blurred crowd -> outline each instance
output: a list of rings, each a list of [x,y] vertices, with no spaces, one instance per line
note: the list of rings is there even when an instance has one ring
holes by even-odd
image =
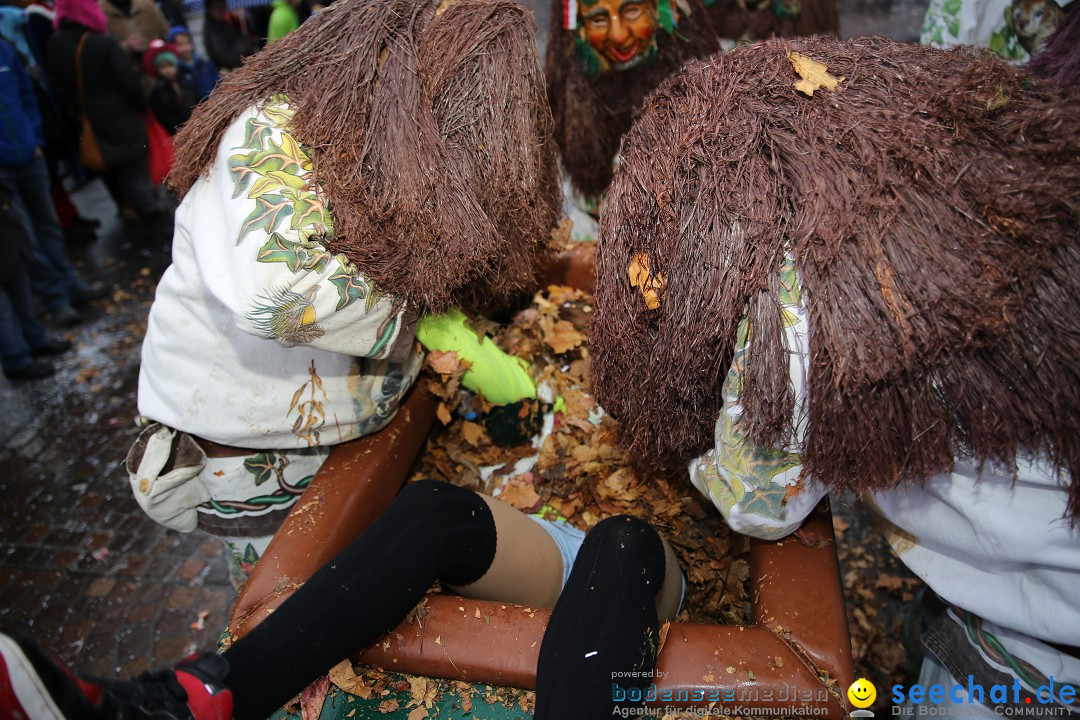
[[[172,137],[224,75],[240,66],[242,59],[291,31],[322,6],[299,0],[273,0],[273,4],[229,8],[223,0],[83,0],[4,0],[0,5],[0,208],[0,220],[8,230],[3,247],[8,261],[0,264],[0,367],[10,380],[45,378],[56,371],[47,357],[71,350],[71,343],[46,329],[62,330],[82,322],[80,307],[111,292],[107,284],[81,277],[70,261],[67,250],[95,242],[98,221],[81,217],[68,191],[100,176],[124,221],[139,226],[145,239],[164,245],[171,235],[175,202],[162,185],[173,163]],[[201,37],[188,28],[201,22]]]

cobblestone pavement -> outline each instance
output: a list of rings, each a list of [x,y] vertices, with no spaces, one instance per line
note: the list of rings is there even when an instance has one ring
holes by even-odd
[[[154,284],[169,261],[165,243],[145,237],[140,227],[123,224],[99,181],[76,192],[75,200],[84,214],[102,220],[98,241],[80,256],[82,274],[115,282],[111,296],[83,308],[84,323],[64,333],[77,349],[57,358],[58,373],[54,378],[14,384],[0,377],[0,498],[0,629],[27,631],[48,650],[84,673],[125,677],[178,660],[197,648],[212,648],[225,624],[234,595],[219,542],[202,533],[178,534],[147,519],[133,499],[121,463],[133,438],[139,349]]]

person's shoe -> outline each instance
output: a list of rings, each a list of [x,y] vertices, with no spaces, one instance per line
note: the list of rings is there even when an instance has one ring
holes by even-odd
[[[34,359],[27,365],[17,369],[11,370],[4,370],[3,373],[8,379],[15,380],[31,380],[43,378],[54,375],[56,371],[53,365],[47,361]]]
[[[102,681],[77,677],[67,668],[52,661],[28,638],[0,634],[0,720],[111,720],[115,719],[230,720],[232,716],[232,694],[222,683],[228,671],[228,663],[222,656],[209,653],[183,661],[173,670],[145,673],[130,681]]]
[[[82,322],[82,316],[74,308],[69,305],[48,314],[49,320],[58,327],[72,327]]]
[[[107,284],[98,282],[87,286],[81,290],[70,293],[70,301],[74,304],[81,304],[96,300],[106,296],[110,293],[112,288]]]
[[[44,342],[31,350],[32,356],[36,357],[54,355],[69,351],[74,346],[71,342],[65,339],[52,337],[47,337]]]

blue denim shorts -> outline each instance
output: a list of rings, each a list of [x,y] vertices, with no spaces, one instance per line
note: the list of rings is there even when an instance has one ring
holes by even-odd
[[[575,560],[585,537],[585,532],[563,521],[558,522],[545,519],[538,515],[528,516],[535,521],[552,537],[559,549],[563,560],[563,588],[565,586],[570,574]]]

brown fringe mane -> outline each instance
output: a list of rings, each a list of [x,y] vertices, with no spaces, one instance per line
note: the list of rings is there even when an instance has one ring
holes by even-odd
[[[805,469],[831,486],[868,490],[921,481],[951,468],[958,453],[1012,467],[1018,454],[1044,454],[1071,476],[1068,515],[1080,517],[1080,171],[1080,96],[985,56],[962,50],[947,52],[872,38],[764,42],[690,65],[653,94],[624,142],[622,158],[602,212],[595,313],[591,333],[593,389],[599,401],[620,420],[624,442],[639,462],[684,462],[710,448],[739,320],[748,315],[754,335],[743,396],[749,434],[765,445],[791,438],[793,401],[778,314],[778,270],[788,244],[798,265],[810,326],[810,417],[802,448]],[[845,77],[838,92],[818,91],[811,99],[792,90],[796,76],[784,52],[788,47],[826,64],[833,75]],[[626,275],[631,258],[647,251],[652,272],[666,276],[661,307],[650,312]]]
[[[590,198],[598,198],[610,184],[613,161],[618,153],[621,138],[630,128],[634,113],[640,108],[646,96],[662,81],[689,60],[704,57],[718,50],[717,39],[700,0],[689,0],[690,15],[682,20],[673,35],[657,30],[657,54],[653,61],[628,70],[594,74],[586,73],[575,39],[575,32],[562,28],[563,0],[552,0],[545,68],[548,100],[554,117],[556,139],[563,168],[569,176],[575,189]]]
[[[405,297],[423,312],[438,312],[455,305],[480,310],[533,292],[537,265],[546,259],[549,235],[561,212],[551,118],[545,101],[530,12],[511,0],[458,0],[437,15],[438,0],[339,0],[283,39],[274,42],[228,76],[176,136],[177,160],[167,182],[182,196],[213,163],[223,133],[239,113],[280,93],[289,97],[296,112],[290,130],[311,154],[316,177],[327,193],[335,224],[330,250],[343,253],[383,290]]]

